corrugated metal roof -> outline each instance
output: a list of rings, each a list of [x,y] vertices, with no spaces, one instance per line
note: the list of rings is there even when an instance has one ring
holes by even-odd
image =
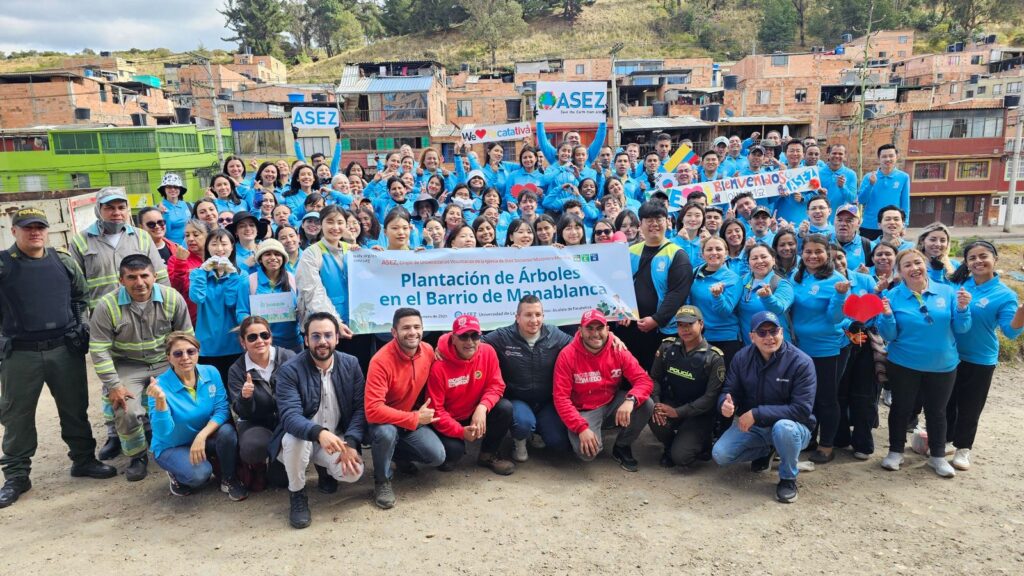
[[[674,128],[709,127],[713,125],[691,116],[681,116],[679,117],[620,117],[620,130],[646,130]]]
[[[786,116],[736,116],[730,117],[726,116],[722,116],[719,122],[733,124],[810,124],[812,120],[806,119],[802,119]]]
[[[344,77],[338,87],[338,93],[343,94],[398,93],[429,92],[434,80],[433,76],[414,76],[410,77],[345,78]]]

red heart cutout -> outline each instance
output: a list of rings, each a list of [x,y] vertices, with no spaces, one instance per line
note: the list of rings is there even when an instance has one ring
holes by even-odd
[[[881,299],[875,294],[866,294],[862,296],[852,294],[847,297],[843,307],[843,313],[850,318],[865,323],[883,312],[883,304]]]
[[[479,129],[475,131],[475,135],[479,138],[482,139],[487,133],[488,132],[484,129]]]
[[[542,192],[540,190],[536,185],[532,183],[526,184],[517,184],[512,186],[511,190],[512,196],[518,200],[519,197],[522,192],[527,191],[533,192],[535,194],[539,197],[542,196]]]
[[[681,192],[685,198],[687,196],[693,192],[703,192],[703,188],[700,186],[692,186],[681,189],[683,190]]]
[[[809,188],[812,190],[817,190],[821,188],[821,185],[819,180],[815,178],[812,178],[809,182]]]

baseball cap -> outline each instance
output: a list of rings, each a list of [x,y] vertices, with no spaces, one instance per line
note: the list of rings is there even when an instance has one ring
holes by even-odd
[[[320,213],[317,211],[310,211],[312,212],[308,212],[303,216],[302,220],[304,221],[308,219],[314,219],[319,221],[320,219]]]
[[[40,224],[46,227],[50,227],[45,212],[35,207],[25,207],[16,211],[12,217],[12,225],[22,227],[34,224]]]
[[[768,323],[772,324],[778,327],[782,326],[781,321],[775,313],[768,311],[762,311],[755,314],[752,318],[749,330],[754,331],[763,324]]]
[[[596,322],[606,326],[607,324],[607,320],[603,312],[597,309],[591,309],[583,314],[580,325],[584,327]]]
[[[760,145],[753,145],[749,150],[749,154],[758,153],[762,154],[762,155],[766,153],[766,150],[764,146]]]
[[[848,203],[842,205],[837,209],[836,213],[837,215],[842,212],[846,212],[850,214],[855,217],[860,217],[859,208],[856,204]]]
[[[751,214],[752,218],[760,213],[763,213],[770,217],[771,213],[766,207],[759,205],[755,207]]]
[[[727,138],[723,136],[719,136],[713,140],[713,147],[717,147],[719,145],[724,145],[728,146],[729,142],[728,138]]]
[[[703,321],[703,317],[701,311],[697,307],[690,305],[683,305],[677,312],[674,319],[678,322],[691,323],[698,321]]]
[[[129,201],[124,187],[119,187],[111,186],[102,188],[97,192],[96,197],[97,204],[105,204],[117,200]]]
[[[480,325],[478,320],[475,316],[469,315],[460,315],[453,323],[452,333],[456,336],[472,332],[480,333],[481,331]]]

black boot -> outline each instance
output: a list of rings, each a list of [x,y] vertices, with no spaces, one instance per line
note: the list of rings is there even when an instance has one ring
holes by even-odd
[[[126,479],[130,482],[140,481],[146,478],[148,471],[148,455],[144,453],[141,455],[134,457],[125,472]]]
[[[333,494],[337,492],[338,486],[338,481],[330,475],[326,468],[318,465],[314,465],[318,475],[318,490],[324,494]]]
[[[73,465],[70,472],[71,476],[76,477],[87,477],[97,479],[104,479],[111,478],[117,475],[117,470],[112,466],[103,463],[95,459],[82,463]]]
[[[289,521],[292,527],[299,529],[308,527],[311,523],[311,515],[306,495],[304,489],[297,492],[289,492],[290,496],[290,504]]]
[[[121,443],[119,437],[115,435],[107,438],[106,442],[99,452],[98,457],[99,460],[110,460],[115,458],[122,453]]]
[[[21,495],[31,489],[31,480],[26,476],[7,479],[0,491],[0,508],[4,508],[9,506],[16,502]]]

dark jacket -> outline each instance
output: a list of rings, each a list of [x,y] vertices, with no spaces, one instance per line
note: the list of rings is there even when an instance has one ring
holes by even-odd
[[[572,341],[572,337],[566,334],[553,325],[542,325],[540,339],[531,348],[519,333],[517,326],[513,324],[495,330],[485,335],[482,339],[496,350],[502,375],[506,385],[505,396],[511,400],[519,400],[532,405],[550,403],[552,398],[554,366],[560,352]]]
[[[324,428],[311,421],[319,408],[321,396],[321,379],[319,371],[308,350],[297,355],[279,369],[275,375],[275,390],[280,421],[268,447],[271,462],[276,459],[285,433],[313,442],[317,442],[319,434]],[[341,352],[334,352],[334,362],[331,378],[341,414],[340,420],[331,432],[341,435],[349,446],[358,450],[364,438],[366,427],[364,408],[364,375],[355,357]]]
[[[787,341],[766,362],[754,344],[743,347],[733,358],[718,403],[719,410],[727,393],[732,395],[736,417],[751,409],[757,426],[769,427],[779,420],[786,419],[801,423],[813,430],[816,420],[812,413],[816,391],[816,375],[813,363],[809,356]]]
[[[244,353],[231,366],[228,373],[228,392],[231,408],[235,414],[237,420],[251,424],[261,426],[274,430],[278,424],[278,411],[275,393],[276,375],[283,365],[294,357],[296,353],[288,349],[274,346],[275,365],[270,382],[265,381],[257,370],[250,370],[254,387],[254,394],[248,399],[242,398],[241,391],[246,379],[246,357]]]
[[[716,402],[722,388],[726,370],[721,350],[711,345],[704,338],[694,350],[687,352],[682,342],[673,337],[664,340],[656,354],[649,372],[654,384],[651,397],[655,403],[664,403],[673,407],[681,419],[713,414]]]

